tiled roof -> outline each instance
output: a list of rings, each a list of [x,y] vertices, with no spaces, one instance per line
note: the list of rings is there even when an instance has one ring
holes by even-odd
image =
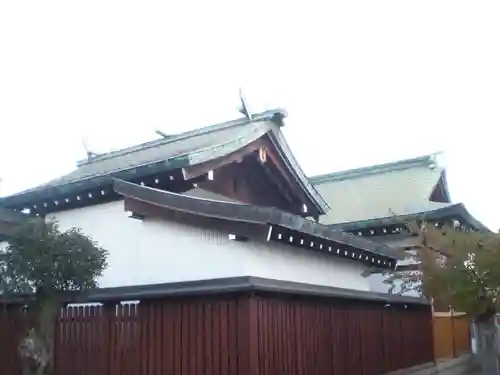
[[[165,160],[186,156],[200,158],[200,154],[228,151],[240,147],[257,139],[270,130],[269,124],[263,120],[269,119],[269,113],[264,113],[254,117],[253,121],[243,118],[237,120],[214,125],[159,139],[108,153],[98,155],[78,163],[78,168],[68,174],[43,184],[35,189],[52,187],[105,175],[109,175],[119,171],[135,168]]]
[[[201,128],[183,133],[166,137],[109,153],[97,155],[78,163],[78,167],[68,174],[31,189],[0,199],[0,205],[24,204],[40,193],[47,194],[51,189],[66,193],[73,189],[77,189],[94,184],[111,183],[111,178],[118,178],[127,179],[126,175],[132,175],[137,171],[155,167],[159,169],[166,170],[197,164],[227,155],[238,150],[265,135],[269,136],[280,152],[293,175],[321,212],[327,212],[328,206],[321,196],[312,185],[299,166],[287,144],[279,128],[286,114],[285,110],[275,109],[252,115],[252,120],[245,117],[239,119]]]
[[[325,224],[334,224],[390,217],[396,215],[407,215],[441,208],[452,204],[431,201],[431,195],[439,183],[443,184],[443,188],[447,194],[446,182],[443,167],[438,164],[435,155],[431,155],[407,160],[313,177],[310,180],[332,208],[328,213],[320,218],[321,222]]]

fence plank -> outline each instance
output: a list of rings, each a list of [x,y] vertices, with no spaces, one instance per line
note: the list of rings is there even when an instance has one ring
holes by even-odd
[[[431,327],[431,315],[428,307],[414,306],[392,306],[374,302],[284,295],[275,293],[226,296],[194,296],[142,301],[138,303],[109,303],[103,306],[72,306],[62,309],[55,330],[55,375],[163,375],[309,375],[375,375],[433,360],[432,327],[435,335],[444,336],[451,330],[455,336],[451,350],[456,354],[468,349],[468,324],[466,318],[456,318],[452,321],[438,320]],[[16,343],[23,329],[24,316],[19,306],[0,311],[0,374],[21,375]]]
[[[468,318],[466,315],[458,316],[453,316],[434,316],[432,326],[433,330],[434,350],[434,354],[437,359],[456,357],[466,352],[470,352],[470,323]]]

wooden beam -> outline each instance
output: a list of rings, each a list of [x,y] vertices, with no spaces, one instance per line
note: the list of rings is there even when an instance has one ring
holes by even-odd
[[[182,172],[185,180],[189,180],[202,175],[206,174],[210,171],[218,169],[224,166],[232,163],[241,161],[245,156],[250,154],[262,147],[262,139],[259,139],[246,146],[224,157],[223,157],[203,163],[182,168]]]
[[[196,177],[206,174],[210,171],[214,171],[234,162],[241,162],[247,156],[254,153],[257,154],[257,159],[259,159],[259,155],[265,155],[265,159],[264,164],[268,164],[272,165],[283,179],[282,186],[288,186],[288,194],[297,197],[296,202],[300,201],[300,205],[305,204],[312,209],[311,200],[310,198],[298,183],[295,178],[290,172],[278,155],[275,147],[269,139],[264,136],[240,149],[226,156],[220,158],[195,165],[189,166],[182,169],[183,176],[185,180],[190,180]],[[318,214],[316,210],[310,210],[307,216]],[[299,213],[301,208],[299,207]]]
[[[143,219],[152,218],[156,218],[168,221],[172,221],[195,227],[219,231],[223,233],[232,234],[252,239],[261,240],[265,239],[267,232],[267,227],[260,224],[245,223],[210,217],[184,212],[172,210],[163,207],[159,207],[131,198],[125,198],[124,210],[132,212],[136,218],[140,217]]]
[[[254,159],[260,167],[264,172],[270,183],[269,185],[274,185],[274,190],[280,193],[279,194],[283,195],[286,200],[293,206],[297,203],[297,200],[293,198],[293,192],[289,185],[279,179],[279,178],[273,170],[274,165],[266,162],[263,163],[261,159],[261,150],[258,155],[257,153]],[[296,212],[300,212],[300,209],[296,210],[292,209],[287,211]]]
[[[205,190],[228,197],[237,201],[260,206],[274,206],[288,211],[290,207],[290,203],[286,200],[278,189],[274,185],[270,184],[267,176],[263,178],[264,172],[256,161],[255,153],[248,156],[240,163],[232,163],[224,166],[214,171],[215,176],[213,181],[207,180],[198,186]]]
[[[296,195],[302,203],[307,204],[308,208],[312,208],[309,203],[312,202],[310,198],[298,184],[298,182],[294,177],[293,179],[290,172],[281,159],[277,154],[275,147],[268,139],[262,139],[262,146],[266,151],[266,164],[271,163],[279,172],[279,173],[284,179],[293,192],[293,195]],[[313,211],[309,211],[307,216],[317,214],[317,210]]]

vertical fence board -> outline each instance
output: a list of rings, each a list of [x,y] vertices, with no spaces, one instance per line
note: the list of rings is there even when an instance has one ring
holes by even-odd
[[[470,322],[468,316],[453,317],[454,323],[454,333],[455,341],[454,339],[455,347],[455,356],[468,352],[470,352],[471,337],[470,326]]]
[[[268,334],[267,325],[267,320],[265,315],[264,305],[262,300],[258,299],[256,302],[258,314],[257,318],[259,323],[258,326],[258,349],[259,369],[259,373],[263,375],[269,372],[268,365],[268,347],[267,332]]]
[[[147,329],[148,334],[146,344],[146,352],[147,350],[146,360],[148,364],[147,375],[154,375],[157,360],[156,355],[156,350],[155,346],[157,341],[156,336],[160,333],[156,330],[155,317],[156,309],[156,305],[155,301],[148,301],[147,304],[148,308]]]
[[[237,305],[235,300],[230,300],[228,303],[228,334],[229,366],[229,374],[237,374],[238,370],[238,333],[237,328],[238,330],[237,309]],[[203,374],[203,371],[200,371],[200,374]],[[202,333],[199,331],[198,335]]]
[[[375,375],[431,361],[433,357],[433,333],[442,336],[446,330],[455,332],[452,351],[458,354],[468,349],[468,323],[466,318],[455,318],[452,322],[435,320],[433,327],[429,309],[421,306],[392,306],[381,303],[330,298],[292,296],[275,293],[257,294],[233,296],[194,296],[142,301],[138,303],[108,303],[102,306],[70,306],[62,309],[55,329],[55,375],[73,374],[78,375],[282,375]],[[20,308],[12,306],[0,311],[0,374],[20,375],[20,364],[17,355],[17,344],[24,327],[24,314]]]
[[[0,374],[19,374],[21,370],[21,365],[17,353],[17,349],[24,330],[23,323],[23,315],[21,306],[6,306],[4,305],[0,307]]]
[[[201,357],[199,347],[199,340],[198,336],[199,334],[198,327],[201,322],[203,317],[199,315],[198,310],[198,301],[191,301],[189,305],[189,324],[190,328],[189,331],[189,358],[188,360],[190,368],[189,369],[189,374],[196,375],[201,373]]]
[[[229,361],[228,354],[229,356],[228,327],[228,303],[223,299],[220,303],[220,310],[219,314],[220,318],[220,351],[221,355],[220,372],[221,375],[229,375]]]
[[[236,328],[238,332],[237,339],[237,351],[238,355],[237,360],[237,366],[238,374],[249,374],[250,358],[249,354],[250,348],[249,331],[250,299],[247,298],[242,300],[237,301],[236,312]],[[260,348],[260,343],[258,343],[256,348]]]
[[[162,345],[163,345],[162,339],[163,325],[162,312],[163,304],[159,301],[155,301],[154,305],[155,307],[153,319],[154,325],[155,334],[154,349],[155,356],[154,370],[153,375],[162,375],[162,355],[163,349]]]
[[[221,374],[221,324],[220,309],[220,305],[219,301],[215,301],[212,307],[213,309],[212,323],[213,327],[212,326],[213,344],[213,370],[215,374]]]
[[[162,303],[163,307],[162,312],[162,320],[163,324],[162,329],[162,374],[174,374],[174,337],[173,333],[174,329],[174,317],[173,313],[172,304],[168,301],[163,301]]]
[[[205,371],[206,375],[215,375],[213,368],[213,359],[212,355],[213,335],[212,336],[213,329],[213,322],[212,324],[213,318],[212,309],[213,307],[210,301],[206,303],[205,308],[204,334],[204,351],[205,367]]]
[[[439,359],[450,358],[456,357],[462,354],[470,351],[470,323],[467,315],[457,316],[448,315],[450,316],[434,316],[432,324],[433,332],[433,340],[435,357]]]
[[[116,315],[119,316],[118,326],[119,332],[119,341],[120,349],[119,353],[120,369],[120,374],[126,375],[130,374],[131,367],[133,363],[133,359],[131,357],[131,346],[132,340],[130,328],[130,313],[129,304],[121,304],[117,307],[120,311],[120,313]]]
[[[424,325],[429,322],[430,312],[425,307],[407,308],[400,306],[385,306],[381,304],[342,301],[333,303],[326,300],[296,299],[292,300],[278,297],[258,297],[258,332],[260,375],[275,374],[329,374],[376,375],[426,362],[432,361],[432,348],[424,344],[428,341],[429,329]],[[289,355],[289,348],[293,348],[293,356]]]

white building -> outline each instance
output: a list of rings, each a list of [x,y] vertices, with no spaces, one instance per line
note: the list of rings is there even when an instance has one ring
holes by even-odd
[[[286,113],[276,110],[175,135],[166,135],[159,139],[121,150],[99,155],[89,155],[88,159],[81,161],[73,172],[40,186],[2,199],[0,204],[3,208],[58,221],[62,230],[77,227],[110,252],[108,260],[109,266],[100,281],[100,286],[118,286],[249,276],[369,291],[369,282],[362,274],[368,267],[374,265],[384,268],[393,268],[397,260],[389,247],[364,238],[332,229],[316,221],[330,209],[328,205],[301,170],[286,142],[281,131]]]

